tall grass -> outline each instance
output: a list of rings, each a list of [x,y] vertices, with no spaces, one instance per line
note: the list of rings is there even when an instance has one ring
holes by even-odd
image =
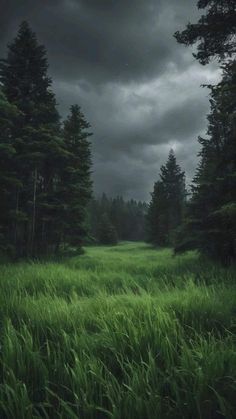
[[[36,418],[91,419],[108,418],[119,419],[173,419],[200,419],[235,418],[236,406],[236,343],[235,339],[236,321],[236,301],[235,268],[223,268],[201,259],[194,252],[174,258],[170,250],[155,250],[143,244],[124,243],[116,247],[88,247],[84,255],[66,260],[60,263],[22,263],[14,265],[2,265],[0,269],[0,350],[1,381],[0,388],[0,418],[20,419]]]

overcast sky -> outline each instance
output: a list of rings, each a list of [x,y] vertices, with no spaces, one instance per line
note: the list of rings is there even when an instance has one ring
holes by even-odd
[[[201,66],[192,56],[192,50],[178,44],[173,37],[173,33],[184,28],[188,21],[197,21],[196,0],[13,0],[0,0],[0,53],[2,58],[6,53],[6,45],[16,34],[19,23],[23,20],[28,20],[38,37],[39,42],[44,44],[48,52],[49,70],[61,115],[65,117],[71,104],[78,103],[81,107],[92,126],[93,175],[95,194],[105,192],[109,195],[121,194],[126,198],[148,200],[161,165],[166,161],[170,147],[174,148],[179,163],[186,172],[187,182],[191,180],[197,164],[197,153],[199,149],[197,137],[204,134],[206,130],[206,115],[209,109],[208,91],[199,85],[216,81],[219,76],[219,71],[216,65]]]

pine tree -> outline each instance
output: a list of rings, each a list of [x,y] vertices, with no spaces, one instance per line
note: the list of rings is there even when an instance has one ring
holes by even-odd
[[[113,198],[110,203],[110,212],[109,212],[111,223],[115,226],[119,241],[120,240],[126,240],[127,238],[129,227],[127,218],[128,214],[127,213],[127,209],[126,205],[122,196],[118,196],[114,198]]]
[[[126,201],[120,196],[113,198],[108,198],[104,193],[101,198],[94,199],[90,202],[89,209],[89,218],[90,236],[99,241],[99,229],[104,212],[108,218],[110,223],[113,225],[116,231],[118,240],[129,241],[144,241],[146,237],[146,222],[147,204],[144,202],[138,202],[133,199]]]
[[[235,37],[236,29],[236,4],[235,0],[199,0],[197,4],[199,9],[206,9],[206,13],[202,15],[198,22],[194,24],[189,23],[184,31],[174,33],[177,41],[186,45],[192,45],[197,43],[197,54],[193,55],[203,64],[207,64],[212,58],[216,58],[220,61],[224,60],[235,55],[236,51]]]
[[[211,86],[211,112],[208,118],[209,123],[207,139],[199,138],[202,148],[200,153],[201,159],[194,181],[192,189],[192,198],[189,203],[188,217],[185,223],[185,238],[182,236],[177,246],[177,250],[185,250],[185,248],[198,248],[201,252],[221,261],[226,264],[235,260],[236,254],[236,116],[236,62],[225,64],[223,77],[222,81],[216,86]]]
[[[162,181],[157,181],[154,185],[154,189],[151,195],[151,199],[148,210],[147,217],[147,237],[149,242],[160,246],[164,246],[168,245],[168,232],[167,217],[166,215],[168,210],[167,205],[167,201]]]
[[[185,189],[185,175],[176,161],[176,157],[172,149],[168,157],[167,163],[160,168],[160,180],[155,183],[147,217],[149,241],[155,244],[163,246],[173,244],[173,240],[175,231],[181,224],[183,219],[184,213],[186,192]]]
[[[144,202],[138,201],[138,202],[132,199],[126,203],[126,220],[127,231],[125,234],[125,240],[140,241],[146,241],[146,217],[148,205]]]
[[[52,247],[55,240],[55,231],[54,220],[58,205],[54,198],[54,194],[56,186],[56,174],[59,169],[64,153],[60,137],[59,116],[56,108],[55,97],[51,90],[51,80],[47,75],[48,66],[45,48],[38,44],[36,36],[30,28],[27,22],[23,22],[15,39],[8,47],[8,54],[6,59],[1,61],[0,74],[0,79],[3,91],[9,102],[14,104],[20,112],[13,128],[14,146],[17,157],[16,171],[17,176],[21,183],[22,187],[16,186],[14,193],[15,198],[14,209],[21,217],[17,222],[15,228],[16,245],[18,254],[26,255],[33,255]]]
[[[105,212],[101,218],[100,223],[98,227],[98,239],[100,244],[107,245],[113,245],[117,244],[118,240],[117,233],[108,216]]]
[[[176,245],[176,251],[192,248],[197,248],[203,253],[208,255],[227,264],[235,260],[236,256],[236,198],[235,194],[236,186],[236,122],[235,118],[236,108],[236,65],[235,58],[236,4],[234,0],[199,0],[198,8],[206,8],[206,13],[197,24],[189,24],[183,33],[175,33],[178,41],[187,45],[191,45],[199,41],[197,48],[199,52],[194,56],[203,64],[208,63],[211,58],[216,58],[220,61],[226,62],[223,66],[223,80],[215,86],[208,86],[211,90],[211,112],[208,118],[208,138],[198,138],[201,145],[200,155],[201,159],[192,187],[192,198],[189,203],[186,219]]]
[[[89,138],[92,134],[87,130],[91,127],[86,120],[78,105],[73,105],[70,109],[70,113],[65,122],[63,131],[64,143],[68,155],[65,167],[62,173],[62,183],[61,198],[65,205],[65,227],[65,235],[64,240],[75,245],[80,245],[87,233],[88,227],[86,224],[86,215],[89,201],[91,198],[92,192],[91,169],[91,147]]]
[[[12,128],[14,121],[18,116],[18,112],[16,107],[8,102],[4,94],[0,91],[0,128],[1,126],[0,135],[0,188],[1,192],[0,209],[0,246],[3,251],[13,247],[12,238],[9,233],[10,230],[15,223],[17,214],[12,212],[12,196],[16,187],[21,188],[21,183],[16,175],[15,168],[15,159],[16,151],[14,147],[14,140],[12,134]]]

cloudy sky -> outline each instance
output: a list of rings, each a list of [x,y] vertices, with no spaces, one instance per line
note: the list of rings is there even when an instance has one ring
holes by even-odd
[[[2,58],[6,53],[6,45],[16,34],[19,23],[23,20],[28,20],[39,39],[47,48],[49,61],[49,72],[53,79],[53,87],[56,94],[60,112],[64,118],[70,105],[76,103],[80,105],[91,125],[94,135],[92,140],[94,189],[97,194],[105,192],[109,195],[121,194],[126,198],[148,200],[154,183],[158,176],[160,165],[165,162],[170,148],[174,148],[179,162],[186,173],[187,181],[190,181],[196,167],[199,147],[197,141],[198,135],[204,135],[206,128],[206,115],[209,109],[208,90],[200,87],[204,83],[215,82],[219,76],[218,67],[214,64],[203,67],[192,58],[192,50],[178,44],[173,37],[173,33],[184,28],[188,21],[197,21],[196,0],[21,0],[0,0],[0,53]]]

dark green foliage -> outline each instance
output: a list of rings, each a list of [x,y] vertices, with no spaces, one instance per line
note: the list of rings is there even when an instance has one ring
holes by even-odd
[[[125,241],[126,240],[136,241],[145,239],[145,226],[146,220],[147,204],[142,202],[138,202],[132,199],[127,201],[125,201],[122,197],[118,196],[114,198],[108,198],[104,193],[101,198],[93,199],[89,206],[89,215],[90,233],[93,238],[98,239],[98,227],[104,213],[106,213],[111,223],[115,228],[119,240]]]
[[[117,244],[118,239],[117,237],[117,233],[108,216],[105,212],[101,218],[98,227],[98,239],[100,244],[108,245],[109,244],[113,244],[111,245]]]
[[[0,91],[0,167],[0,188],[1,192],[0,207],[0,248],[2,249],[7,248],[8,250],[12,248],[11,238],[9,235],[8,226],[15,223],[15,212],[14,214],[11,207],[12,201],[12,195],[16,187],[21,188],[21,183],[16,174],[14,166],[14,161],[16,152],[13,141],[12,131],[14,122],[19,114],[16,107],[8,102],[4,94]]]
[[[184,214],[186,193],[185,186],[185,176],[177,162],[173,150],[171,150],[166,165],[161,166],[160,175],[160,179],[155,183],[149,208],[147,217],[148,239],[151,243],[162,246],[167,246],[173,244],[174,235],[177,228],[182,223]]]
[[[157,181],[154,185],[154,189],[151,195],[151,203],[150,201],[147,217],[148,241],[154,244],[160,245],[167,245],[167,232],[168,230],[166,212],[166,197],[165,197],[163,185],[161,181]]]
[[[236,49],[235,45],[236,21],[236,5],[235,0],[201,0],[197,3],[199,8],[207,8],[206,13],[196,25],[189,24],[186,30],[175,35],[178,41],[187,45],[191,45],[199,41],[196,57],[202,64],[208,63],[211,58],[217,58],[221,61],[231,57],[223,66],[223,74],[222,81],[215,86],[208,86],[211,91],[211,111],[208,117],[208,124],[207,138],[198,138],[202,147],[200,152],[201,160],[192,186],[192,197],[188,206],[187,217],[177,240],[176,251],[185,250],[191,248],[197,248],[202,252],[227,264],[235,261],[236,249],[236,165],[236,61],[231,58],[235,56]]]
[[[87,229],[85,221],[86,215],[87,205],[91,197],[92,190],[91,173],[91,158],[90,143],[88,139],[92,134],[88,132],[90,126],[87,122],[78,105],[71,106],[70,114],[64,123],[64,128],[63,132],[65,148],[68,153],[65,166],[62,173],[62,177],[61,200],[65,203],[64,208],[65,213],[64,240],[71,244],[80,245],[87,233]]]
[[[198,22],[194,24],[188,24],[186,29],[182,32],[176,32],[175,35],[177,41],[186,45],[192,45],[198,42],[197,49],[197,54],[193,55],[203,64],[207,64],[211,59],[216,57],[220,62],[236,53],[235,35],[236,31],[236,4],[235,0],[199,0],[197,4],[199,9],[206,9],[206,14],[201,16]]]
[[[192,189],[193,194],[189,204],[188,215],[185,225],[185,239],[180,240],[177,246],[177,250],[184,248],[194,247],[211,256],[222,261],[224,263],[229,263],[235,260],[236,252],[236,116],[236,62],[232,62],[224,66],[223,79],[218,85],[211,87],[211,112],[208,118],[209,123],[208,134],[208,139],[199,138],[202,148],[200,153],[201,161],[195,177]]]
[[[19,109],[19,116],[13,125],[13,144],[16,150],[15,167],[18,177],[21,181],[21,188],[17,187],[14,192],[15,198],[14,209],[18,216],[12,233],[15,237],[16,252],[21,255],[34,255],[50,246],[50,241],[54,242],[55,237],[51,237],[50,232],[53,228],[52,224],[54,219],[55,204],[53,200],[54,179],[58,161],[63,152],[61,139],[59,137],[59,118],[55,105],[55,98],[50,89],[51,81],[47,75],[47,59],[44,47],[39,45],[34,34],[27,23],[23,22],[15,39],[8,47],[8,55],[6,60],[2,61],[0,78],[6,98]]]
[[[119,240],[126,240],[141,241],[145,239],[145,218],[147,210],[147,204],[144,202],[136,201],[133,199],[126,201],[121,197],[117,197],[112,199],[110,211],[110,216],[111,220],[115,227],[118,233]]]
[[[47,74],[48,65],[45,48],[38,44],[36,36],[30,28],[27,22],[23,22],[16,37],[8,47],[7,59],[1,60],[0,71],[0,82],[5,96],[1,96],[0,112],[1,134],[1,159],[5,161],[1,168],[1,179],[3,194],[0,225],[4,223],[3,237],[6,250],[10,242],[14,255],[19,256],[37,256],[55,252],[65,238],[70,242],[75,241],[67,239],[69,234],[77,236],[77,243],[82,233],[82,226],[85,217],[84,210],[81,209],[90,195],[91,184],[89,180],[91,163],[89,145],[86,141],[87,135],[83,131],[87,124],[78,107],[72,107],[72,112],[78,116],[80,125],[77,129],[79,138],[77,145],[73,146],[69,132],[69,120],[65,122],[64,139],[61,131],[60,120],[56,107],[55,96],[51,89],[51,80]],[[65,193],[65,177],[71,172],[68,187],[68,192]],[[77,206],[79,198],[79,217],[75,224],[75,216],[78,212]],[[71,137],[76,133],[72,132]]]

